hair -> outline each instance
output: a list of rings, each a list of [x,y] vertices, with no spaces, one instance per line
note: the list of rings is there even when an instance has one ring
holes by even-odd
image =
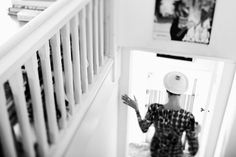
[[[184,6],[186,4],[181,0],[180,0],[173,2],[173,4],[176,12],[177,10],[178,12],[178,7],[180,6]]]
[[[171,92],[167,90],[166,90],[169,96],[180,96],[182,94],[176,94]]]
[[[187,17],[188,15],[188,13],[182,10],[181,11],[179,7],[185,7],[186,5],[186,3],[181,0],[177,0],[179,1],[176,1],[173,3],[174,9],[175,14],[178,16],[182,15],[183,17]]]

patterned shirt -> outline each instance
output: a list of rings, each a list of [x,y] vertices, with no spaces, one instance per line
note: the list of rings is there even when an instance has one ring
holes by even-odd
[[[149,106],[148,110],[144,119],[142,120],[140,113],[136,112],[140,128],[143,132],[147,132],[147,131],[151,124],[154,124],[155,132],[151,142],[150,148],[151,156],[154,157],[183,157],[183,147],[182,138],[183,132],[186,132],[186,139],[189,145],[188,150],[190,155],[194,156],[197,152],[199,147],[198,138],[195,133],[195,119],[192,113],[189,112],[182,109],[178,110],[166,109],[165,110],[164,105],[154,103]]]

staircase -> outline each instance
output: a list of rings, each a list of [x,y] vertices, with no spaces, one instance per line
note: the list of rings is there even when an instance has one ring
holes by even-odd
[[[107,20],[108,9],[106,0],[59,0],[27,24],[0,48],[0,116],[1,156],[10,157],[22,156],[31,157],[62,156],[70,143],[77,129],[102,85],[108,74],[112,69],[114,56],[110,50],[110,46],[107,42],[110,35],[109,30],[109,20]]]

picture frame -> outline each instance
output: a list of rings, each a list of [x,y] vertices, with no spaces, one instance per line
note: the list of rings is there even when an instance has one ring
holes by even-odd
[[[206,44],[210,44],[211,32],[213,23],[215,8],[216,0],[155,0],[154,16],[153,25],[153,39],[155,40],[160,39],[178,41],[195,43]]]

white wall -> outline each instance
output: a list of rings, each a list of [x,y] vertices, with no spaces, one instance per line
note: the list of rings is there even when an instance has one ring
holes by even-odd
[[[219,137],[215,154],[215,157],[223,157],[221,156],[227,157],[236,156],[236,151],[235,147],[236,143],[236,131],[235,133],[236,127],[236,106],[235,108],[236,100],[236,96],[235,98],[236,90],[236,78],[234,75],[234,79],[231,92],[228,103],[225,113],[225,115],[222,126],[221,131]]]
[[[119,0],[117,3],[118,10],[117,14],[118,22],[118,29],[117,33],[118,41],[118,45],[127,47],[140,48],[148,49],[157,51],[158,50],[166,50],[162,53],[168,53],[185,55],[190,56],[194,55],[195,56],[218,57],[226,59],[231,59],[236,60],[236,45],[235,41],[236,31],[236,22],[235,18],[236,12],[236,1],[232,0],[216,0],[217,2],[214,17],[213,27],[212,30],[211,41],[209,45],[190,43],[178,42],[174,41],[152,40],[153,22],[155,0]]]
[[[117,45],[121,47],[125,47],[129,49],[133,48],[138,49],[150,50],[154,52],[173,54],[188,56],[206,57],[230,60],[234,62],[236,61],[236,44],[235,40],[236,32],[236,22],[235,18],[236,12],[236,1],[232,0],[217,0],[211,37],[211,41],[209,45],[172,41],[156,40],[152,40],[153,22],[155,0],[115,0],[116,12],[116,26],[117,30],[115,35],[117,39]],[[220,109],[224,108],[227,101],[228,93],[230,88],[228,84],[227,87],[223,87],[224,85],[222,81],[222,87],[223,91],[217,91],[216,106]],[[219,129],[220,126],[216,126],[212,123],[213,124],[208,126],[211,127],[214,133],[212,137],[206,135],[206,141],[213,143],[213,145],[209,154],[213,154],[215,143],[219,132],[213,130],[216,128]],[[215,111],[214,113],[212,122],[216,119],[221,121],[223,117],[223,114],[218,115],[218,108],[216,113]],[[229,77],[231,80],[233,71],[229,73],[224,78],[228,81],[224,82],[230,84],[231,83],[225,78]],[[230,142],[227,144],[231,144]]]
[[[117,101],[118,95],[117,97],[118,84],[113,82],[112,81],[112,70],[105,80],[102,86],[92,104],[90,108],[86,114],[81,125],[79,126],[78,130],[65,155],[67,157],[115,157],[117,152],[116,153],[117,143]]]
[[[118,140],[117,153],[117,157],[126,157],[127,155],[127,149],[128,145],[127,142],[128,122],[128,106],[124,104],[122,100],[120,99],[119,98],[118,113]],[[121,59],[119,63],[120,63],[120,69],[119,88],[119,97],[124,94],[130,94],[130,88],[131,82],[130,84],[131,79],[130,70],[132,70],[130,61],[131,55],[129,50],[125,49],[121,49],[120,58]]]

